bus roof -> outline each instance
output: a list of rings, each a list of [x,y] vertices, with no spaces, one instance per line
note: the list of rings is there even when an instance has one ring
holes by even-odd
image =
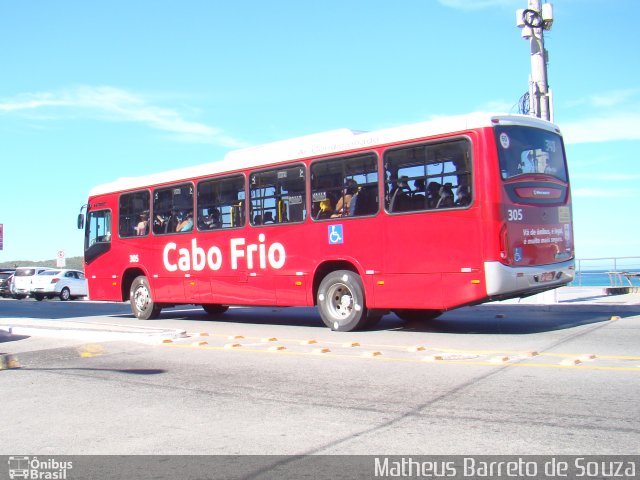
[[[136,177],[124,177],[112,182],[94,187],[89,193],[90,198],[97,195],[177,182],[197,177],[240,171],[246,169],[274,165],[292,160],[346,152],[443,134],[461,132],[473,129],[493,126],[497,123],[527,125],[559,132],[558,128],[546,121],[532,116],[488,113],[473,113],[465,115],[441,117],[428,121],[397,127],[367,132],[356,131],[344,128],[231,151],[221,160],[209,163]]]

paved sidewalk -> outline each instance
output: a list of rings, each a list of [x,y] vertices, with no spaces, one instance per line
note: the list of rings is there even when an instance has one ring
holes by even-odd
[[[539,305],[562,304],[582,304],[623,305],[640,305],[640,293],[631,293],[619,295],[607,295],[604,287],[562,287],[557,289],[545,292],[529,297],[521,299],[514,299],[501,302],[493,302],[504,304],[535,304]]]

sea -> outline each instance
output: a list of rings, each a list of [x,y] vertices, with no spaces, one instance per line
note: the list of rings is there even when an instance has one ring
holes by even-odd
[[[629,284],[625,277],[615,276],[610,276],[605,270],[584,270],[576,272],[576,277],[573,282],[568,285],[571,286],[629,286]],[[640,278],[632,278],[631,281],[634,286],[640,286]],[[626,270],[624,272],[640,274],[640,270]]]

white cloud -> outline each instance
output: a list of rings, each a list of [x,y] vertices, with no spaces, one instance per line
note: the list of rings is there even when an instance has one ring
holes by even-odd
[[[592,104],[597,107],[611,107],[620,105],[626,103],[631,98],[637,95],[640,91],[640,89],[627,89],[625,90],[617,90],[608,92],[601,94],[592,95],[590,98]]]
[[[609,108],[626,104],[634,97],[638,96],[640,93],[640,89],[636,88],[631,88],[627,89],[619,89],[590,95],[567,103],[567,106],[572,107],[577,107],[586,105],[598,108]]]
[[[640,140],[640,107],[636,101],[640,93],[640,88],[627,88],[608,91],[589,95],[567,103],[565,107],[574,108],[579,108],[579,119],[560,123],[565,139],[566,144],[592,143],[627,140]]]
[[[220,129],[198,122],[186,120],[178,111],[150,104],[141,96],[124,90],[108,86],[81,86],[76,88],[55,93],[49,92],[26,93],[13,98],[0,100],[0,113],[26,112],[43,109],[65,109],[77,112],[82,111],[85,115],[113,121],[135,122],[146,125],[151,128],[176,134],[176,138],[181,141],[209,143],[232,148],[246,146],[244,143],[225,134]]]
[[[626,140],[640,140],[640,112],[619,112],[617,113],[607,113],[596,115],[585,114],[583,119],[572,121],[562,122],[560,126],[567,144],[589,143]]]

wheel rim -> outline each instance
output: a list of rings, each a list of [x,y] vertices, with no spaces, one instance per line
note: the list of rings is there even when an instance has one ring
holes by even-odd
[[[63,300],[68,300],[70,296],[70,292],[66,288],[62,290],[61,296]]]
[[[146,310],[151,300],[149,292],[145,285],[139,285],[136,289],[134,295],[134,302],[137,309],[142,312]]]
[[[347,320],[357,308],[353,292],[346,284],[341,283],[337,283],[328,288],[326,295],[328,299],[327,307],[330,314],[335,320],[336,322],[340,324]]]

